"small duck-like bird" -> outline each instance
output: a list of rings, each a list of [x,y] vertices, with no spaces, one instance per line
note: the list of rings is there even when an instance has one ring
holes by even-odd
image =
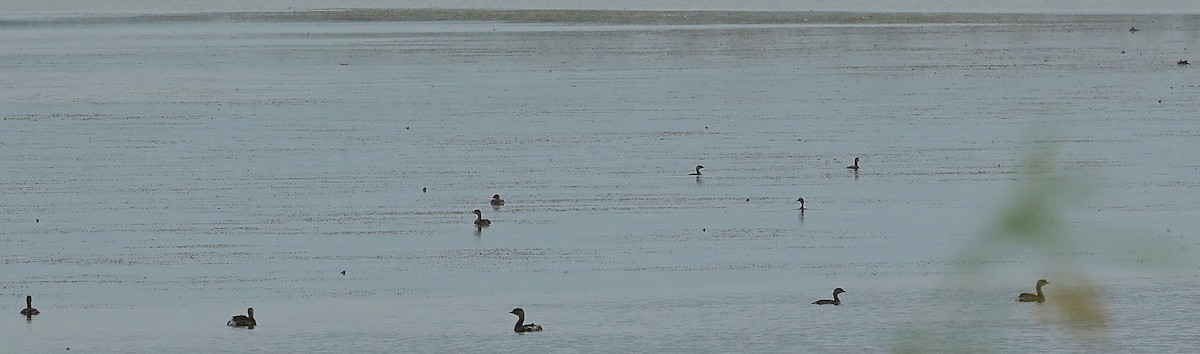
[[[247,315],[238,315],[234,316],[228,321],[227,325],[237,327],[252,327],[256,326],[256,321],[254,318],[254,312],[253,308],[247,308]]]
[[[481,227],[486,226],[490,226],[491,222],[489,219],[485,219],[481,217],[481,212],[478,208],[472,212],[477,215],[477,219],[474,222],[475,225]]]
[[[801,210],[806,210],[804,205],[805,203],[805,202],[804,198],[800,197],[802,198],[798,198],[797,201],[798,202],[801,204],[800,209]]]
[[[837,288],[833,290],[833,300],[825,299],[819,300],[812,302],[812,304],[823,305],[840,305],[841,303],[840,299],[838,298],[838,294],[846,292],[841,288]]]
[[[32,299],[31,295],[27,295],[26,299],[27,307],[21,310],[20,314],[28,317],[40,314],[40,311],[32,307],[31,302],[32,304]]]
[[[1177,65],[1189,65],[1189,64],[1188,60],[1179,60],[1178,62],[1177,60]]]
[[[860,158],[856,157],[854,160],[854,161],[853,165],[845,167],[848,169],[855,170],[855,171],[859,170],[859,162]]]
[[[1036,284],[1036,294],[1026,293],[1022,293],[1018,296],[1017,301],[1020,302],[1033,302],[1042,303],[1046,300],[1042,290],[1042,286],[1049,284],[1048,280],[1043,279],[1039,279]]]
[[[689,175],[698,176],[702,175],[700,170],[705,167],[701,165],[697,165],[695,168],[695,172],[694,173],[690,173]]]
[[[525,311],[521,308],[514,308],[510,313],[518,316],[518,320],[514,326],[514,331],[518,333],[543,331],[542,326],[534,324],[535,323],[524,324],[525,316]]]
[[[497,206],[504,205],[505,201],[497,194],[495,194],[489,203],[493,206]]]
[[[1129,32],[1132,32],[1130,33],[1141,31],[1135,27],[1131,27],[1129,30]]]

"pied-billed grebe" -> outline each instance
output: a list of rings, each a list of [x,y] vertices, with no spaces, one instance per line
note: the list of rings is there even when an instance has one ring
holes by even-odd
[[[22,309],[20,313],[21,315],[30,316],[36,315],[40,314],[40,311],[32,307],[31,302],[32,304],[32,299],[31,295],[27,295],[26,300],[27,305],[26,308]]]
[[[700,170],[705,167],[701,165],[697,165],[694,173],[690,173],[689,175],[697,176],[701,175],[701,171]]]
[[[514,331],[519,333],[528,332],[534,332],[543,330],[542,326],[534,324],[535,323],[524,324],[525,314],[523,308],[514,308],[510,313],[518,316],[518,320],[514,326]]]
[[[253,308],[247,308],[247,315],[238,315],[234,316],[229,320],[227,324],[228,326],[243,327],[252,327],[256,326],[256,321],[254,318],[254,312]]]
[[[819,300],[812,302],[812,304],[823,305],[840,305],[841,303],[840,299],[838,298],[838,294],[846,292],[841,288],[837,288],[833,290],[833,300],[825,299]]]
[[[1136,32],[1141,31],[1135,27],[1131,27],[1129,30],[1129,32]]]
[[[1044,279],[1039,279],[1036,284],[1036,294],[1027,293],[1023,293],[1019,295],[1017,301],[1020,302],[1036,302],[1041,303],[1045,301],[1045,297],[1042,290],[1043,286],[1050,283]]]
[[[477,215],[477,219],[473,222],[477,226],[489,226],[492,222],[488,219],[484,219],[481,215],[481,210],[477,209],[472,212]]]
[[[854,161],[853,165],[845,167],[848,169],[857,170],[859,170],[859,160],[860,160],[857,156],[854,160]]]
[[[804,207],[805,201],[803,197],[797,199],[798,202],[801,203],[800,210],[805,210],[805,205]]]
[[[490,202],[491,205],[496,206],[504,205],[505,201],[502,199],[500,197],[497,193],[496,196],[495,194]]]

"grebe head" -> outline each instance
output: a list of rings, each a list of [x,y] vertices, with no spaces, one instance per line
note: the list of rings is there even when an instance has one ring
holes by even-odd
[[[797,199],[797,202],[799,202],[803,204],[805,202],[804,197],[803,199],[802,197]]]
[[[1036,285],[1037,286],[1041,286],[1049,284],[1049,282],[1048,281],[1044,279],[1039,279]]]
[[[518,307],[519,308],[515,308],[509,313],[520,316],[525,316],[524,311],[523,309]]]
[[[31,305],[32,298],[31,295],[27,295],[26,299],[27,305]]]
[[[493,197],[493,199],[500,199],[500,196],[497,194],[496,193]]]
[[[481,216],[481,211],[479,209],[475,209],[474,211],[473,209],[473,213]]]
[[[251,318],[255,317],[254,316],[254,312],[253,308],[248,308],[247,311],[247,316]]]
[[[835,288],[833,292],[834,294],[834,295],[846,292],[841,288]]]

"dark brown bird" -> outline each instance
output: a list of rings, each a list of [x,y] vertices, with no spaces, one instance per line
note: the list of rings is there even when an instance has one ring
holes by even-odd
[[[838,298],[838,294],[846,292],[841,288],[837,288],[833,290],[833,300],[825,299],[819,300],[812,302],[812,304],[823,305],[840,305],[841,303],[840,299]]]
[[[477,219],[474,222],[475,225],[481,227],[486,226],[490,226],[491,222],[489,219],[485,219],[481,217],[481,212],[478,208],[472,212],[477,215]]]
[[[26,308],[22,309],[20,313],[22,315],[28,316],[32,316],[40,314],[40,311],[32,307],[31,303],[32,299],[31,295],[27,295],[26,300],[27,305]]]
[[[514,308],[510,313],[518,316],[518,320],[514,326],[514,331],[518,333],[531,332],[541,331],[543,330],[542,326],[532,323],[526,324],[524,323],[525,317],[525,311],[521,308]]]
[[[1022,293],[1018,296],[1017,301],[1020,302],[1033,302],[1042,303],[1046,300],[1042,290],[1042,286],[1049,284],[1048,280],[1043,279],[1039,279],[1036,284],[1036,294],[1026,293]]]
[[[233,316],[227,324],[228,326],[243,327],[249,327],[253,328],[256,324],[256,320],[254,318],[254,312],[253,308],[247,308],[247,315],[239,315]]]

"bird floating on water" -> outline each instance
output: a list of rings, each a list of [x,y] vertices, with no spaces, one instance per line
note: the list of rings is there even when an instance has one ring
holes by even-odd
[[[855,171],[859,170],[859,162],[860,158],[856,157],[854,160],[854,161],[853,165],[845,167],[848,169],[855,170]]]
[[[505,201],[497,194],[495,194],[489,203],[493,206],[497,206],[504,205]]]
[[[474,222],[475,225],[481,227],[486,226],[490,226],[491,222],[489,219],[486,219],[482,218],[481,212],[478,208],[472,212],[477,215],[477,219]]]
[[[806,210],[804,204],[805,206],[805,201],[803,197],[797,199],[797,202],[801,203],[800,210]]]
[[[691,173],[688,175],[699,176],[701,175],[701,171],[699,171],[705,167],[701,165],[697,165],[695,168],[695,172],[693,173]]]
[[[510,313],[518,316],[518,320],[514,326],[514,331],[518,333],[531,332],[541,331],[543,330],[542,326],[532,323],[526,324],[524,323],[525,317],[525,311],[521,308],[514,308]]]
[[[1039,279],[1036,284],[1036,294],[1027,293],[1023,293],[1019,295],[1017,301],[1020,302],[1033,302],[1042,303],[1046,300],[1042,290],[1042,286],[1049,284],[1048,280],[1043,279]]]
[[[1132,32],[1130,33],[1141,31],[1135,27],[1131,27],[1129,30],[1129,32]]]
[[[27,306],[19,312],[20,314],[29,317],[40,314],[40,311],[32,307],[31,302],[32,304],[32,296],[27,294],[26,300]]]
[[[812,302],[812,304],[823,305],[840,305],[841,303],[840,298],[839,300],[838,294],[846,292],[841,288],[835,288],[833,291],[833,300],[825,299],[819,300]]]
[[[254,318],[254,313],[253,308],[247,308],[247,315],[235,315],[228,321],[227,325],[237,327],[247,327],[252,328],[256,325],[256,321]]]

